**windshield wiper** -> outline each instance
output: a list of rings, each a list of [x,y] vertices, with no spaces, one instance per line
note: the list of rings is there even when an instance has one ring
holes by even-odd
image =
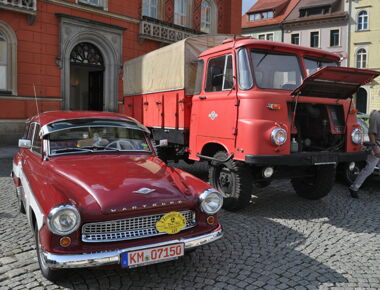
[[[68,147],[70,148],[65,148],[54,150],[52,150],[52,153],[59,153],[72,152],[79,151],[88,152],[92,152],[92,150],[88,149],[73,147]]]
[[[94,151],[92,150],[98,151],[96,150],[109,151],[122,151],[116,148],[112,148],[108,147],[109,148],[102,146],[82,146],[84,147],[79,147],[81,148],[91,150],[93,153]]]
[[[256,66],[256,67],[260,67],[259,66],[263,60],[267,57],[268,53],[265,53],[261,59],[259,61]]]

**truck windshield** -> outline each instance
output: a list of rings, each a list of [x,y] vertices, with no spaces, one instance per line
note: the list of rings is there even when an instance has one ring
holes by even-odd
[[[258,51],[252,50],[251,53],[254,69],[254,75],[257,86],[264,89],[294,90],[296,88],[302,83],[302,75],[300,65],[296,55],[286,54],[278,54],[267,51]]]
[[[338,66],[338,63],[335,61],[323,59],[305,58],[304,57],[304,62],[307,74],[308,75],[310,75],[314,73],[318,70],[323,67],[330,66]]]

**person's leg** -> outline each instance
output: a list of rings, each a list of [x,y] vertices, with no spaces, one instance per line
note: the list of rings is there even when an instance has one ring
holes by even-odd
[[[351,193],[353,191],[357,192],[364,182],[368,176],[372,174],[376,166],[380,161],[380,159],[376,157],[372,154],[369,154],[367,158],[367,164],[361,171],[357,177],[355,181],[350,187]]]

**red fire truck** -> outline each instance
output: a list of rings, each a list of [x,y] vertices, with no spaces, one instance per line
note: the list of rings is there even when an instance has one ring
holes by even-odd
[[[335,168],[338,163],[363,160],[367,157],[361,150],[362,132],[356,118],[356,111],[352,103],[352,97],[361,85],[371,82],[380,73],[368,70],[340,67],[338,55],[316,49],[250,38],[233,38],[225,36],[206,36],[189,38],[124,63],[124,75],[125,113],[137,119],[150,129],[154,139],[166,145],[158,148],[161,158],[165,160],[183,159],[188,162],[203,160],[209,161],[209,182],[224,195],[224,207],[229,210],[237,210],[248,205],[255,187],[268,185],[275,178],[289,178],[296,193],[307,199],[318,199],[327,195],[332,188],[335,176]]]

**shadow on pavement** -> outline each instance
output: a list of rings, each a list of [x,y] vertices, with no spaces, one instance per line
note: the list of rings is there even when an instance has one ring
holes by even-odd
[[[11,172],[12,168],[12,158],[0,158],[0,177],[10,177]]]

